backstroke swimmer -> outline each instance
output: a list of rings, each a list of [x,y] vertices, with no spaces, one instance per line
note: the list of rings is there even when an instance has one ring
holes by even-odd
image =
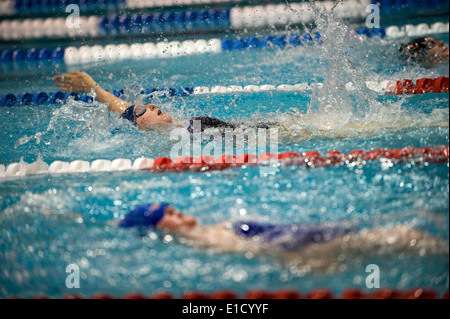
[[[422,38],[417,38],[411,41],[406,44],[401,45],[399,49],[402,58],[408,62],[412,61],[425,68],[430,68],[444,64],[449,62],[449,49],[444,42],[430,37],[420,37]]]
[[[286,225],[274,225],[252,221],[229,221],[218,224],[208,225],[200,225],[194,217],[182,213],[169,204],[146,204],[140,205],[129,211],[117,226],[124,228],[137,228],[141,230],[154,230],[175,235],[180,238],[180,242],[199,247],[212,248],[221,252],[237,252],[258,254],[277,255],[282,259],[291,263],[307,265],[316,265],[320,268],[332,269],[343,254],[347,258],[366,256],[372,253],[412,253],[421,251],[427,254],[443,253],[448,254],[448,247],[438,239],[407,226],[397,226],[373,229],[359,229],[354,226],[330,224],[304,224],[298,223]]]
[[[54,83],[60,90],[65,91],[79,93],[90,93],[94,89],[97,100],[108,105],[108,110],[120,113],[122,118],[129,120],[141,130],[147,130],[156,124],[175,124],[179,127],[183,127],[192,133],[195,120],[200,121],[202,130],[209,128],[236,128],[236,124],[205,116],[195,117],[190,119],[180,120],[173,119],[171,116],[163,112],[153,104],[140,104],[134,105],[117,97],[113,94],[100,87],[98,83],[95,82],[91,76],[84,72],[74,71],[70,71],[66,74],[61,74],[54,77]]]
[[[54,76],[54,83],[60,90],[65,91],[79,93],[89,93],[94,90],[97,100],[108,105],[108,110],[121,114],[121,117],[130,121],[141,130],[147,130],[158,124],[174,124],[178,127],[183,127],[192,133],[194,129],[194,121],[200,121],[202,131],[209,128],[235,128],[239,125],[229,121],[224,121],[206,116],[194,117],[190,119],[178,120],[163,112],[153,104],[144,103],[135,105],[120,98],[102,88],[95,82],[91,76],[84,72],[76,71],[70,71],[67,73]],[[401,45],[399,49],[401,58],[406,61],[412,61],[423,67],[430,68],[449,62],[449,49],[443,42],[430,37],[424,37],[415,39],[406,44]],[[268,128],[272,125],[263,123],[258,126]]]

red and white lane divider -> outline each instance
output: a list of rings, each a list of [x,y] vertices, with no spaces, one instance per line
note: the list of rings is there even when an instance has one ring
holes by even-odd
[[[116,297],[108,294],[100,293],[95,294],[90,297],[83,297],[79,295],[67,295],[63,299],[449,299],[449,293],[448,291],[442,295],[431,289],[419,288],[408,290],[401,290],[386,288],[376,290],[376,292],[367,292],[352,288],[345,289],[338,296],[330,290],[326,288],[319,288],[311,291],[307,293],[303,293],[296,290],[288,289],[282,289],[277,291],[259,290],[248,290],[245,294],[241,295],[231,290],[224,290],[208,293],[197,291],[186,292],[178,297],[168,292],[157,293],[150,295],[146,295],[139,293],[129,293],[122,297]],[[32,299],[50,299],[50,297],[44,296],[37,296]]]
[[[370,161],[377,161],[382,160],[389,161],[394,164],[411,161],[417,164],[426,163],[444,163],[449,161],[449,146],[437,146],[424,148],[406,147],[400,149],[384,148],[375,149],[370,151],[354,150],[346,154],[336,151],[330,151],[323,155],[315,151],[303,153],[288,152],[279,154],[268,153],[258,156],[253,154],[231,155],[223,155],[218,158],[211,156],[201,156],[197,158],[182,156],[174,160],[167,157],[160,157],[155,159],[145,158],[138,158],[133,162],[129,159],[104,160],[100,159],[91,162],[78,160],[70,162],[56,161],[49,165],[41,160],[29,164],[23,162],[6,165],[0,165],[0,178],[20,177],[41,174],[63,174],[109,172],[115,171],[146,170],[153,173],[170,172],[197,172],[221,170],[248,165],[287,165],[307,167],[311,168],[350,165],[362,165]]]
[[[382,148],[369,151],[355,150],[347,154],[342,153],[338,151],[330,151],[323,155],[316,151],[313,151],[299,154],[294,152],[288,152],[279,154],[267,153],[259,156],[252,154],[243,154],[238,156],[230,155],[224,155],[219,158],[215,158],[211,156],[201,156],[195,159],[191,157],[183,156],[174,161],[166,157],[162,157],[155,159],[154,164],[149,170],[151,172],[179,172],[192,171],[190,172],[219,170],[246,165],[268,165],[279,164],[308,167],[313,168],[338,166],[352,164],[362,164],[368,161],[374,161],[382,159],[390,160],[394,163],[399,163],[410,160],[417,163],[424,162],[442,163],[448,161],[449,157],[449,148],[444,146],[439,147],[433,147],[421,148],[407,147],[400,149],[390,149]]]

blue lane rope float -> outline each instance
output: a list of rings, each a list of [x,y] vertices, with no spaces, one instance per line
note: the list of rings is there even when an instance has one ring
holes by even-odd
[[[9,107],[23,105],[46,105],[53,104],[59,102],[65,103],[69,97],[74,97],[74,100],[89,103],[93,103],[93,98],[86,93],[80,94],[72,92],[64,92],[59,91],[50,93],[42,92],[32,93],[24,92],[17,95],[17,96],[11,93],[3,94],[0,97],[0,107]]]
[[[110,34],[121,33],[125,34],[129,33],[156,32],[163,30],[172,30],[176,31],[187,30],[196,28],[213,27],[230,28],[230,9],[225,9],[219,10],[211,9],[209,10],[177,12],[162,12],[151,14],[135,14],[131,15],[127,14],[119,15],[105,16],[98,18],[98,24],[105,34]]]
[[[17,96],[12,93],[8,93],[0,95],[0,107],[8,107],[24,105],[48,105],[60,102],[65,103],[69,97],[73,97],[75,101],[79,101],[87,103],[93,103],[93,98],[86,93],[81,93],[56,91],[48,93],[44,92],[30,93],[26,92],[20,93]],[[155,92],[157,92],[159,98],[165,98],[169,96],[182,96],[193,95],[194,89],[192,88],[187,87],[176,89],[172,88],[162,89],[151,88],[146,90],[142,90],[140,93],[150,98],[154,97]],[[114,96],[120,97],[123,93],[123,89],[117,89],[113,91]]]
[[[47,13],[60,12],[64,11],[68,4],[74,4],[79,6],[81,12],[96,10],[115,9],[124,9],[126,6],[127,0],[57,0],[14,0],[14,9],[15,13]]]
[[[5,62],[31,61],[44,60],[59,62],[63,61],[65,49],[60,47],[54,49],[46,48],[39,49],[33,48],[26,50],[22,49],[14,50],[4,50],[0,52],[0,61],[4,63]]]

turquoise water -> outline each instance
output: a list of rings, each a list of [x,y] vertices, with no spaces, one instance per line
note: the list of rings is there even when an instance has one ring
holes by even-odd
[[[176,295],[193,290],[211,291],[231,289],[241,293],[253,289],[293,288],[305,292],[326,286],[336,293],[352,286],[365,291],[366,266],[373,263],[380,265],[381,286],[402,289],[421,287],[431,288],[441,293],[448,290],[448,253],[434,256],[376,254],[369,257],[359,256],[343,262],[335,272],[327,273],[289,267],[270,256],[219,253],[186,246],[171,237],[162,237],[152,233],[140,238],[135,232],[110,226],[108,221],[120,219],[129,208],[144,202],[170,202],[182,211],[195,216],[204,224],[239,218],[260,219],[274,223],[344,221],[354,222],[360,227],[373,228],[401,223],[431,234],[449,243],[449,163],[424,165],[400,164],[390,167],[377,162],[357,167],[347,166],[326,168],[278,167],[275,175],[261,176],[259,168],[246,167],[217,172],[152,174],[147,172],[122,172],[52,176],[42,175],[0,180],[0,296],[29,297],[39,295],[58,297],[73,293],[88,296],[100,292],[121,296],[132,291],[150,294],[159,291],[168,291]],[[363,149],[368,150],[380,147],[424,146],[449,145],[448,110],[448,94],[393,97],[377,97],[368,92],[343,93],[338,89],[350,80],[357,81],[449,76],[448,64],[432,69],[401,65],[395,53],[400,41],[348,37],[343,48],[359,73],[348,70],[341,57],[331,64],[332,53],[326,47],[308,47],[277,50],[238,52],[160,60],[125,61],[107,65],[91,65],[80,67],[107,89],[125,88],[130,101],[137,101],[140,88],[159,87],[214,86],[312,83],[332,79],[336,85],[329,84],[324,91],[289,93],[245,93],[167,98],[153,101],[175,118],[185,118],[195,115],[208,115],[251,125],[261,121],[270,122],[279,129],[279,150],[296,152]],[[85,160],[168,156],[174,143],[168,134],[160,132],[140,132],[114,114],[109,114],[101,103],[87,104],[70,101],[62,105],[1,108],[0,163],[5,165],[22,160],[29,163],[39,158],[48,163],[57,160]],[[51,77],[68,69],[62,66],[43,65],[39,68],[5,69],[1,75],[0,88],[1,93],[53,91]],[[69,263],[79,265],[81,272],[81,289],[66,289],[66,267]],[[439,37],[449,44],[447,34]],[[364,108],[364,116],[356,115]],[[246,150],[236,149],[238,155]]]

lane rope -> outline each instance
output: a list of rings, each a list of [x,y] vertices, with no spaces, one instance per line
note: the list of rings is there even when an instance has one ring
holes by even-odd
[[[166,292],[161,292],[150,295],[135,292],[129,293],[120,298],[104,293],[98,293],[94,294],[90,297],[84,297],[80,295],[66,295],[63,299],[449,299],[449,293],[448,291],[441,295],[432,289],[424,288],[418,288],[407,290],[401,290],[389,288],[385,288],[377,289],[376,292],[368,292],[353,288],[344,289],[340,294],[334,294],[330,289],[324,288],[319,288],[306,293],[301,292],[293,289],[283,289],[275,291],[265,290],[261,289],[257,290],[249,290],[242,295],[231,290],[221,290],[210,293],[198,291],[187,291],[179,296]],[[50,297],[43,295],[32,298],[33,299],[51,299]],[[8,299],[14,299],[14,297],[8,297]]]
[[[100,159],[92,161],[75,160],[71,162],[59,161],[54,161],[50,165],[41,160],[29,164],[25,162],[13,163],[6,166],[0,164],[0,178],[19,177],[42,174],[66,174],[81,173],[146,170],[153,173],[172,172],[196,172],[215,171],[248,165],[260,166],[267,165],[286,165],[311,168],[340,166],[347,165],[364,165],[368,162],[381,161],[387,161],[391,164],[397,164],[407,162],[412,162],[418,165],[426,163],[448,163],[449,157],[449,146],[436,146],[423,148],[405,147],[400,149],[390,148],[380,148],[368,151],[354,150],[346,154],[336,151],[330,151],[323,155],[316,151],[302,153],[288,152],[278,154],[270,153],[261,154],[259,157],[254,154],[230,155],[223,155],[217,159],[212,156],[201,156],[197,158],[181,156],[174,160],[167,157],[159,157],[155,159],[147,158],[139,158],[133,161],[129,159],[120,159],[110,160]]]
[[[128,34],[170,31],[204,30],[206,28],[212,28],[230,30],[251,29],[269,26],[283,26],[287,24],[294,25],[313,21],[314,15],[309,5],[305,3],[293,3],[289,5],[283,4],[272,4],[256,6],[231,7],[218,10],[213,9],[207,10],[174,11],[165,9],[161,12],[147,14],[122,14],[107,16],[97,16],[79,17],[79,28],[67,28],[65,18],[25,19],[4,20],[0,25],[0,39],[7,40],[33,39],[48,37],[67,38],[82,37],[95,37],[110,34]],[[358,18],[362,21],[366,16],[366,6],[370,4],[370,0],[344,2],[335,8],[335,15],[341,18]],[[316,3],[317,7],[331,9],[334,1],[322,1]],[[37,8],[42,0],[35,0]]]
[[[140,94],[145,95],[146,98],[168,98],[166,97],[212,94],[256,93],[259,92],[304,92],[311,91],[315,86],[320,88],[324,84],[320,83],[307,84],[309,83],[302,83],[293,85],[284,84],[276,86],[272,85],[258,85],[237,86],[239,85],[204,87],[206,86],[171,88],[152,88],[140,91]],[[371,81],[366,82],[366,86],[371,90],[380,94],[391,95],[412,94],[445,93],[449,93],[449,77],[441,77],[437,78],[423,78],[416,81],[406,79],[402,81],[394,81],[388,80],[379,82]],[[87,103],[93,102],[93,97],[86,93],[80,94],[72,92],[66,92],[59,91],[55,92],[24,92],[17,95],[11,93],[7,93],[0,95],[0,107],[24,106],[29,105],[48,105],[61,102],[66,103],[69,98]],[[124,89],[117,89],[112,92],[117,97],[124,95]],[[354,84],[350,82],[344,87],[350,92],[355,90]]]
[[[274,4],[201,10],[201,9],[187,11],[183,10],[175,11],[164,8],[162,12],[129,14],[120,14],[105,16],[80,16],[78,28],[67,28],[65,18],[8,19],[0,22],[0,39],[7,40],[17,40],[43,38],[60,38],[89,37],[93,38],[106,35],[155,33],[166,32],[177,32],[213,30],[224,30],[258,29],[269,26],[297,25],[311,22],[315,19],[313,12],[307,3],[291,3],[289,6],[285,4]],[[337,6],[334,13],[338,18],[364,21],[368,15],[366,9],[372,1],[366,0],[346,1]],[[447,1],[437,0],[432,5],[425,2],[420,3],[421,11],[425,10],[429,7],[441,8]],[[333,1],[315,2],[318,7],[330,10],[334,5]],[[402,5],[396,1],[395,6],[403,11],[410,7],[408,1]],[[38,9],[43,0],[35,0],[34,10]],[[389,8],[389,4],[385,0],[380,8]],[[23,1],[24,6],[30,5],[32,1]],[[126,8],[133,9],[133,3],[130,7],[124,6],[121,10]],[[417,31],[407,29],[413,33]],[[393,15],[401,12],[392,12]],[[105,5],[110,7],[111,3]]]
[[[70,0],[70,4],[75,4],[79,6],[80,13],[84,13],[92,11],[106,11],[110,10],[139,9],[149,8],[174,7],[211,4],[234,4],[238,2],[242,2],[242,0],[100,0]],[[68,4],[67,0],[3,0],[0,3],[0,13],[6,16],[11,15],[15,15],[23,13],[29,14],[63,12],[66,8]]]
[[[241,0],[104,0],[100,1],[92,0],[71,0],[70,3],[78,5],[81,13],[92,11],[99,11],[131,9],[145,9],[165,7],[176,7],[202,5],[211,5],[230,6],[239,3],[246,2]],[[380,4],[380,0],[374,0],[370,1],[346,1],[344,5],[350,2],[355,6],[359,4],[366,5],[371,2],[373,4],[379,4],[383,14],[390,15],[402,13],[414,13],[418,11],[442,11],[448,8],[448,2],[444,0],[423,1],[417,0],[383,0]],[[0,3],[0,13],[5,16],[23,13],[29,14],[61,12],[67,7],[67,0],[3,0]],[[323,2],[325,6],[329,7],[329,1],[316,1]]]
[[[302,35],[294,33],[285,34],[261,36],[229,38],[220,39],[216,38],[181,41],[136,43],[130,45],[126,44],[113,44],[75,47],[75,46],[52,48],[36,48],[11,50],[7,49],[0,52],[0,63],[18,62],[51,61],[58,64],[75,65],[92,63],[111,62],[130,59],[135,60],[162,58],[172,58],[210,53],[217,53],[238,50],[245,50],[275,48],[288,48],[302,46],[310,46],[321,43],[321,35],[317,33],[312,35],[308,33]],[[423,24],[415,25],[407,25],[402,27],[392,26],[387,28],[371,29],[364,28],[356,31],[357,34],[369,37],[377,36],[381,37],[396,38],[407,36],[422,36],[433,34],[449,32],[449,23],[436,22],[431,25]],[[7,35],[14,34],[11,30],[21,30],[15,25],[7,27],[0,25],[0,31]],[[61,30],[62,26],[45,27],[54,32]],[[42,23],[30,26],[30,30],[37,30]],[[12,23],[4,20],[2,24]],[[92,31],[92,25],[87,29]]]

